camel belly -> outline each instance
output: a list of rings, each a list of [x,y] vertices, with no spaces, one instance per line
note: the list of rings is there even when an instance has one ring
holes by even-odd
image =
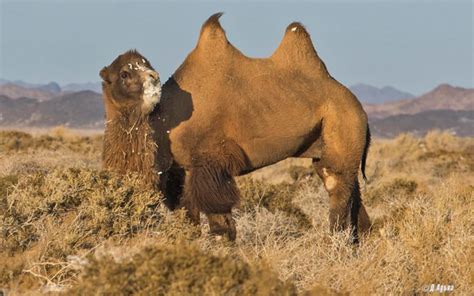
[[[294,156],[304,146],[306,138],[305,136],[295,137],[276,137],[268,136],[270,137],[256,138],[240,143],[241,147],[246,155],[250,166],[247,170],[252,170],[273,164],[286,158]]]
[[[238,143],[244,151],[253,169],[269,165],[290,157],[296,156],[308,148],[312,143],[316,141],[320,134],[321,120],[317,115],[316,110],[303,110],[300,108],[298,113],[294,112],[291,108],[282,108],[282,109],[262,114],[258,117],[251,118],[242,116],[247,120],[237,119],[238,124],[234,124],[238,129],[230,129],[225,132]]]

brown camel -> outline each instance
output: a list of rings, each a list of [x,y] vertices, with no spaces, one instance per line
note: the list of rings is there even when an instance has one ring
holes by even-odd
[[[331,230],[341,230],[350,227],[356,242],[360,233],[368,229],[370,222],[360,197],[358,174],[360,165],[364,175],[365,162],[370,140],[367,117],[360,103],[352,93],[329,74],[324,63],[317,54],[307,31],[299,22],[289,25],[279,46],[269,58],[258,59],[245,56],[228,41],[219,21],[220,13],[212,16],[203,24],[197,45],[170,79],[163,85],[161,99],[158,76],[147,60],[135,51],[130,51],[118,57],[112,64],[101,71],[107,120],[104,149],[104,167],[124,172],[135,171],[142,173],[150,184],[158,184],[159,178],[169,207],[181,206],[186,208],[191,219],[198,224],[200,211],[208,216],[211,232],[226,235],[233,240],[236,235],[235,224],[231,214],[232,208],[238,204],[240,194],[233,178],[290,157],[312,158],[315,169],[323,181],[330,198],[329,222]]]

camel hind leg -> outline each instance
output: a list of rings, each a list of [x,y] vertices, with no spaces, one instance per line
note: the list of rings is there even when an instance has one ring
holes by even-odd
[[[360,235],[368,231],[370,227],[370,220],[366,210],[362,202],[358,179],[357,172],[345,171],[336,171],[327,164],[323,165],[319,160],[313,162],[313,163],[319,175],[323,181],[325,188],[329,195],[329,225],[331,231],[342,231],[350,227],[354,243],[358,241]]]
[[[358,177],[359,161],[361,152],[354,151],[350,149],[358,145],[351,145],[341,138],[328,137],[324,140],[320,136],[301,153],[295,156],[305,158],[312,158],[314,166],[318,174],[323,181],[330,198],[330,228],[332,231],[345,229],[347,227],[352,226],[355,238],[357,234],[366,233],[370,227],[370,220],[361,199]],[[343,137],[344,133],[339,135]],[[345,145],[348,148],[344,149]]]
[[[358,241],[358,235],[368,230],[370,226],[370,221],[361,199],[359,184],[358,179],[359,167],[366,149],[367,122],[365,116],[359,115],[353,113],[344,120],[336,117],[329,117],[325,118],[322,130],[322,148],[318,157],[313,157],[313,163],[319,176],[320,176],[329,195],[329,222],[331,231],[338,231],[343,230],[349,227],[353,235],[354,241]]]

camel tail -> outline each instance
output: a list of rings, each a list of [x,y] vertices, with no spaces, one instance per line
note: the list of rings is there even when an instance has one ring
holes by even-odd
[[[367,178],[365,172],[366,163],[368,152],[370,146],[371,140],[371,136],[370,131],[369,124],[367,124],[366,139],[366,140],[362,157],[361,162],[361,169],[364,180],[367,181]]]

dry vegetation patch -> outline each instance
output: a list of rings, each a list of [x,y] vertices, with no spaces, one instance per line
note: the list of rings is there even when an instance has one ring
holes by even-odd
[[[77,285],[73,288],[73,292],[79,295],[92,294],[105,294],[116,295],[120,294],[163,295],[296,295],[296,290],[293,285],[285,283],[278,279],[277,275],[264,266],[255,265],[251,266],[236,257],[211,255],[188,241],[167,245],[159,245],[147,246],[132,256],[118,261],[111,256],[104,256],[100,259],[94,258],[87,264]]]
[[[74,168],[56,170],[17,176],[6,176],[2,178],[2,191],[7,193],[2,200],[2,205],[6,205],[0,213],[1,226],[0,239],[1,258],[8,261],[8,258],[15,258],[16,266],[13,270],[3,269],[0,273],[0,283],[4,284],[29,270],[28,274],[34,275],[47,283],[63,284],[62,278],[56,275],[67,263],[67,257],[87,253],[107,239],[123,240],[141,232],[160,227],[163,222],[162,215],[164,211],[161,204],[161,196],[155,192],[142,189],[144,187],[136,177],[132,176],[126,178],[118,177],[106,172]],[[32,266],[31,261],[37,261]]]
[[[100,170],[101,136],[82,137],[60,129],[45,135],[32,136],[26,133],[6,131],[0,134],[0,287],[14,293],[130,294],[192,295],[196,294],[263,295],[319,295],[420,294],[425,286],[431,284],[453,285],[456,295],[466,295],[472,291],[473,234],[474,184],[474,140],[432,131],[424,139],[404,135],[392,140],[376,140],[370,151],[367,170],[369,182],[363,185],[363,196],[374,224],[371,234],[357,247],[347,244],[348,233],[332,235],[328,232],[328,195],[307,162],[295,160],[237,180],[242,193],[241,207],[235,214],[239,236],[234,244],[209,236],[208,227],[204,222],[200,228],[190,225],[181,211],[171,213],[162,206],[160,194],[147,190],[135,175],[122,177]],[[277,184],[268,182],[268,178],[282,180]]]
[[[35,136],[25,132],[19,131],[0,131],[0,152],[28,152],[32,153],[36,150],[41,149],[46,149],[51,151],[64,150],[72,152],[77,152],[82,154],[99,153],[101,148],[101,136],[79,136],[72,133],[66,129],[60,127],[50,130],[48,133]]]

